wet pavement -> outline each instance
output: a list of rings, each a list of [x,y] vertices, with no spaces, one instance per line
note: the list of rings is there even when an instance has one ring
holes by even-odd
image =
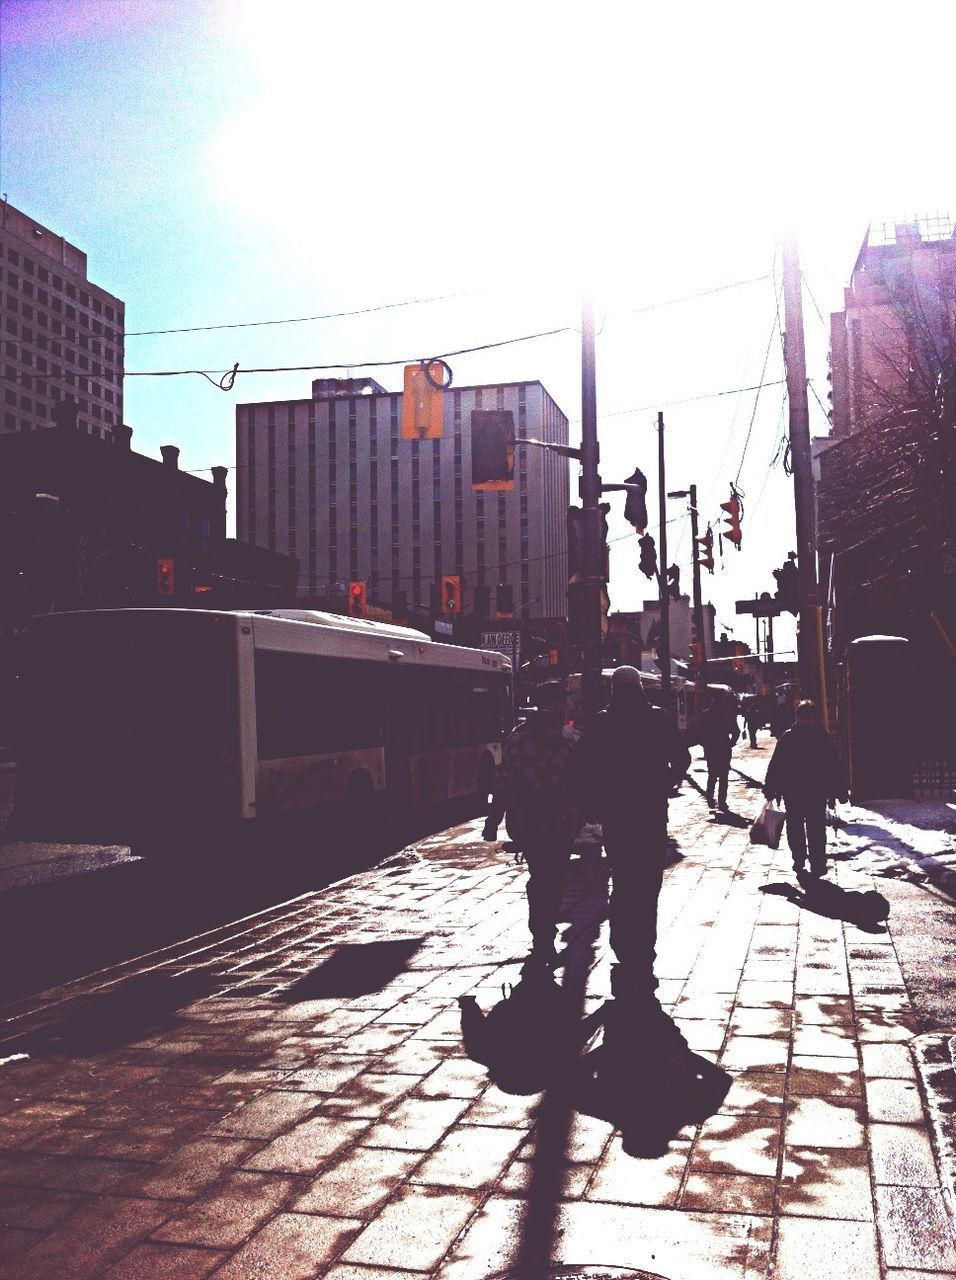
[[[938,1166],[923,1090],[927,1018],[911,997],[903,952],[914,947],[909,895],[943,891],[918,879],[946,848],[921,853],[895,818],[860,813],[835,842],[831,891],[808,896],[795,884],[786,852],[750,846],[746,820],[714,820],[700,796],[700,763],[671,809],[675,850],[660,903],[659,996],[690,1049],[670,1055],[671,1072],[648,1071],[660,1030],[633,1029],[621,1079],[642,1105],[626,1118],[612,1106],[599,1064],[609,984],[605,869],[592,858],[577,859],[563,910],[564,988],[588,1030],[577,1073],[533,1092],[507,1091],[464,1048],[458,998],[469,994],[487,1012],[518,979],[527,944],[523,872],[504,850],[482,843],[478,821],[418,841],[388,863],[6,1007],[0,1067],[0,1270],[9,1280],[193,1277],[482,1278],[504,1271],[540,1276],[553,1266],[637,1269],[667,1277],[875,1278],[956,1275],[945,1162]],[[738,753],[732,807],[752,817],[768,749]],[[691,1060],[726,1079],[705,1108],[677,1088]],[[874,889],[890,901],[886,926],[872,914]]]

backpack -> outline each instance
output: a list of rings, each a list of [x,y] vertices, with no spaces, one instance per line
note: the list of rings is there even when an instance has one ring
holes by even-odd
[[[574,1015],[565,992],[554,981],[550,974],[523,977],[515,987],[503,986],[503,998],[485,1015],[472,995],[459,997],[464,1047],[471,1058],[486,1065],[493,1080],[504,1091],[518,1095],[540,1092],[576,1059],[581,1039],[581,1023]]]

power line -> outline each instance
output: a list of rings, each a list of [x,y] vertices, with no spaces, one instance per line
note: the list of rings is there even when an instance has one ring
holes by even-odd
[[[618,410],[598,415],[601,420],[608,418],[651,411],[724,396],[735,395],[751,391],[759,391],[765,387],[777,385],[781,385],[784,379],[773,381],[763,382],[749,386],[727,389],[667,402],[657,402],[640,407]]]
[[[244,368],[240,371],[237,364],[232,370],[202,370],[194,369],[139,371],[126,371],[125,377],[174,377],[198,374],[208,379],[220,377],[227,378],[234,373],[252,374],[296,372],[316,372],[347,369],[379,368],[424,363],[493,349],[576,331],[571,325],[478,345],[424,356],[416,356],[373,361],[350,360],[331,363],[294,366]]]
[[[185,333],[220,331],[325,321],[371,314],[418,305],[427,305],[467,297],[472,297],[491,292],[491,288],[486,288],[386,303],[332,313],[296,317],[166,328],[143,331],[127,331],[126,337],[171,335]],[[766,280],[770,276],[764,275],[734,282],[671,299],[665,300],[614,314],[611,319],[654,311]]]
[[[818,317],[826,330],[829,332],[829,327],[818,304],[817,303],[805,274],[801,270],[801,277],[805,288]]]
[[[480,289],[422,298],[411,299],[338,312],[309,316],[262,320],[247,322],[236,322],[127,332],[125,337],[152,336],[200,332],[218,331],[323,321],[376,313],[388,310],[440,302],[487,293],[489,289]]]

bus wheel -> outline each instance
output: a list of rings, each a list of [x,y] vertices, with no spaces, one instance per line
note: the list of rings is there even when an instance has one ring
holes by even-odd
[[[343,838],[346,848],[351,852],[363,852],[370,848],[380,832],[381,812],[379,801],[369,774],[363,771],[356,771],[348,782],[345,795],[343,817]]]
[[[478,776],[477,797],[479,814],[488,813],[489,797],[493,790],[495,775],[495,767],[493,758],[486,752],[481,758],[478,770]]]

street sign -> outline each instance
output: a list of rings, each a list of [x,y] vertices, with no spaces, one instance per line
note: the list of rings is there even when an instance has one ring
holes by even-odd
[[[736,601],[735,608],[737,614],[750,614],[756,617],[777,617],[782,611],[780,604],[770,594],[765,592],[752,600]]]
[[[515,671],[520,667],[520,631],[515,630],[508,631],[482,632],[480,636],[480,648],[487,651],[498,652],[509,658]]]
[[[454,632],[454,626],[452,622],[441,619],[436,619],[434,623],[434,633],[449,636],[453,636]]]

